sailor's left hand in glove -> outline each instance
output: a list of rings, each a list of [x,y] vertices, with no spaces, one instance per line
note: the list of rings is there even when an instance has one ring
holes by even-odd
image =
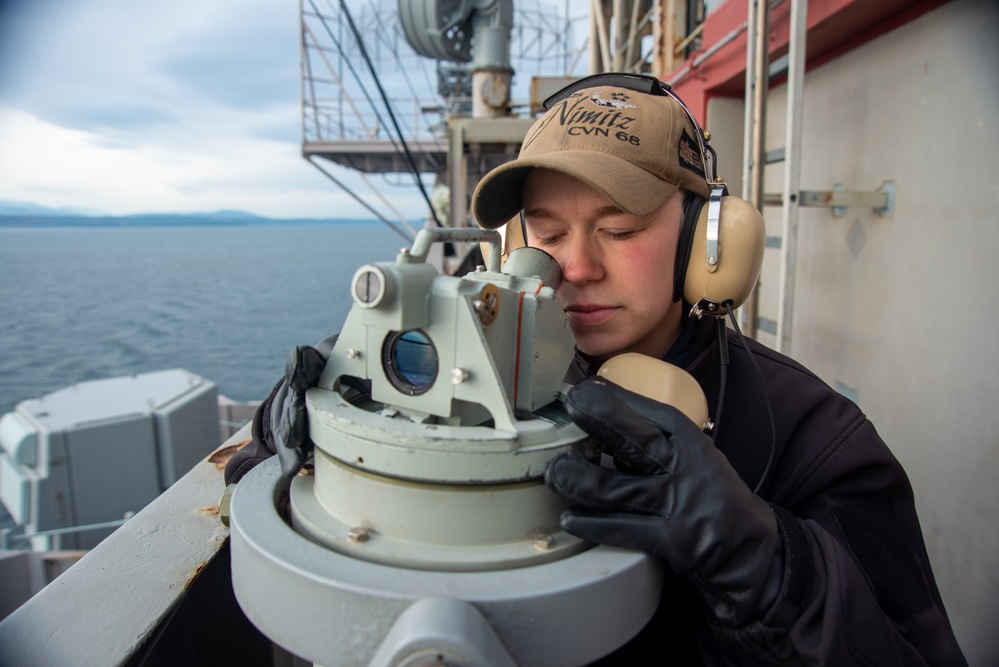
[[[276,453],[279,459],[283,475],[290,477],[297,473],[312,454],[313,444],[309,435],[308,416],[305,403],[305,395],[308,389],[317,386],[337,337],[333,335],[320,341],[316,346],[300,346],[293,349],[286,362],[283,377],[276,385],[269,396],[257,409],[252,422],[252,441],[232,457],[226,467],[226,484],[236,482],[257,463]]]
[[[570,416],[608,454],[613,456],[619,470],[599,466],[573,450],[551,461],[544,476],[548,486],[573,504],[561,515],[561,526],[568,532],[593,542],[641,551],[663,559],[674,572],[688,579],[701,595],[716,622],[734,628],[759,618],[776,598],[783,580],[783,547],[776,519],[769,505],[751,491],[705,433],[677,409],[623,389],[601,378],[587,378],[568,392],[566,406]]]
[[[309,436],[308,416],[305,403],[305,395],[308,389],[317,386],[328,357],[315,347],[301,346],[293,349],[286,362],[284,380],[277,388],[271,401],[269,418],[270,436],[279,459],[283,476],[290,477],[297,473],[312,454],[313,444]]]

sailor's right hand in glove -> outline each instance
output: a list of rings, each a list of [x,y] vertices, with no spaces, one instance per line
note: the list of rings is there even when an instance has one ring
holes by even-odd
[[[322,340],[315,346],[300,346],[292,350],[285,364],[284,377],[277,383],[269,396],[258,408],[252,421],[252,441],[232,456],[226,466],[225,475],[226,484],[235,483],[258,463],[276,453],[279,459],[283,476],[290,477],[297,473],[312,454],[313,445],[308,432],[308,417],[305,404],[305,395],[308,389],[317,386],[321,375],[337,338],[336,334]]]
[[[559,518],[563,530],[589,541],[641,551],[663,559],[674,572],[689,579],[706,604],[714,623],[735,628],[756,619],[776,598],[783,580],[783,546],[776,519],[769,505],[751,491],[705,433],[677,409],[626,390],[600,378],[586,378],[569,391],[566,405],[569,416],[613,457],[619,469],[601,467],[573,451],[550,461],[545,474],[546,484],[573,505]]]

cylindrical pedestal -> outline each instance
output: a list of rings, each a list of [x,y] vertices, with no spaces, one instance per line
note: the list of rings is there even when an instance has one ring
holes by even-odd
[[[552,562],[495,571],[449,572],[393,567],[348,556],[316,543],[294,531],[276,509],[288,500],[289,481],[281,477],[276,457],[261,463],[241,480],[232,499],[231,530],[233,584],[238,601],[249,619],[268,637],[295,654],[323,665],[368,665],[404,611],[418,601],[430,598],[455,599],[469,603],[485,618],[517,665],[554,667],[586,664],[612,651],[635,635],[651,617],[658,603],[662,584],[662,566],[647,555],[600,546]]]

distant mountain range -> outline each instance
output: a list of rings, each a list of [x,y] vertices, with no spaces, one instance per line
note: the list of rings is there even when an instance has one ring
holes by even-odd
[[[50,208],[32,203],[0,200],[0,227],[48,227],[71,226],[77,227],[176,226],[246,225],[280,223],[300,223],[317,224],[375,222],[371,219],[315,218],[302,218],[278,219],[264,217],[242,211],[230,210],[190,213],[156,213],[113,216],[98,212],[69,208]]]

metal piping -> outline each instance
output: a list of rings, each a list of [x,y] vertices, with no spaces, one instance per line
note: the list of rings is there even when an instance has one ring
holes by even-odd
[[[425,262],[431,245],[436,242],[485,242],[489,244],[490,250],[487,260],[487,270],[497,273],[501,271],[502,238],[497,230],[489,230],[473,228],[424,228],[418,233],[411,249],[402,253],[401,257],[408,262]]]

